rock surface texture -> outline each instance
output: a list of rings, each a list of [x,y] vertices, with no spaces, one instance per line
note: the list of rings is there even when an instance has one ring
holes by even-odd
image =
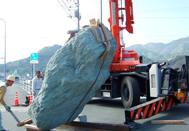
[[[116,46],[115,40],[113,38],[111,32],[107,28],[101,25],[97,27],[87,27],[79,31],[75,36],[65,43],[63,47],[58,50],[51,58],[48,63],[46,68],[44,80],[42,85],[42,89],[40,90],[39,94],[33,102],[29,109],[28,113],[34,122],[39,128],[44,129],[51,129],[56,127],[62,124],[70,122],[74,120],[79,114],[83,109],[86,103],[95,95],[96,91],[100,89],[101,86],[109,76],[109,67],[112,61]]]

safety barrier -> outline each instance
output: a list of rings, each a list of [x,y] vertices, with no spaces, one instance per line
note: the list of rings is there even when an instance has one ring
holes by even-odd
[[[169,95],[171,96],[160,97],[145,103],[125,110],[125,123],[128,123],[133,121],[134,120],[145,119],[157,114],[161,112],[167,111],[171,109],[172,106],[173,108],[176,104],[181,103],[186,103],[188,100],[188,96],[186,95],[178,100],[174,95]]]

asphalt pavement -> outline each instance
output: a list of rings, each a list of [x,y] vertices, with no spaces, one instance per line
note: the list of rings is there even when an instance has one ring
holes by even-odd
[[[13,118],[9,112],[5,111],[5,110],[1,105],[0,112],[0,130],[1,130],[5,129],[3,130],[14,131],[25,131],[25,128],[23,127],[17,127],[17,123],[15,119]],[[26,120],[24,119],[28,118],[27,112],[27,108],[25,107],[12,107],[12,110],[16,116],[17,116],[19,120]]]
[[[147,119],[139,120],[135,121],[135,123],[131,123],[132,127],[134,125],[136,126],[132,129],[135,131],[180,131],[189,131],[189,104],[181,104],[174,107],[170,109],[172,110],[165,112],[159,113],[159,114]],[[105,100],[96,100],[90,104],[86,105],[82,113],[88,116],[88,121],[94,122],[92,121],[99,122],[108,123],[119,124],[123,124],[125,120],[124,113],[124,109],[122,105],[120,100],[111,101]],[[167,124],[155,125],[151,123],[154,120],[184,120],[185,124],[186,125],[169,125]]]
[[[157,115],[150,118],[144,120],[140,120],[136,121],[136,127],[132,130],[141,131],[180,131],[188,131],[189,129],[189,104],[180,104],[170,110],[171,111],[160,113]],[[92,101],[84,107],[84,109],[81,114],[86,115],[87,117],[87,121],[90,122],[95,122],[119,124],[123,124],[125,120],[124,113],[124,109],[121,103],[120,99],[114,100],[101,100],[97,99]],[[22,127],[17,127],[16,125],[17,123],[10,114],[6,111],[5,111],[4,107],[0,106],[0,130],[5,129],[11,131],[24,131],[26,130]],[[20,86],[16,85],[14,85],[14,87],[9,88],[7,93],[6,96],[7,103],[10,105],[14,103],[15,96],[15,92],[18,92],[19,102],[21,103],[25,101],[25,97],[27,94]],[[155,125],[151,124],[152,119],[153,120],[183,120],[187,124],[183,125]],[[27,114],[28,107],[18,107],[12,106],[12,109],[16,116],[21,120],[27,119],[29,117]]]

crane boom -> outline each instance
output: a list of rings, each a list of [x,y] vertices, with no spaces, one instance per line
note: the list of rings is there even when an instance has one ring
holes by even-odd
[[[114,62],[119,62],[120,58],[121,49],[120,38],[120,32],[125,29],[130,33],[133,33],[133,28],[132,24],[134,23],[133,16],[133,10],[132,1],[130,0],[111,0],[109,1],[110,7],[110,18],[109,20],[110,24],[110,28],[113,35],[117,43],[117,48],[116,53],[114,57]]]
[[[138,64],[140,63],[138,54],[133,50],[126,50],[122,45],[125,43],[121,43],[121,39],[122,37],[121,35],[123,30],[125,30],[129,33],[133,33],[133,26],[134,22],[133,15],[133,11],[132,0],[109,0],[110,14],[109,22],[110,24],[110,29],[116,41],[117,45],[117,46],[112,64],[111,63],[110,71],[113,72],[119,72],[132,71],[134,70],[130,69],[131,65],[133,67]]]

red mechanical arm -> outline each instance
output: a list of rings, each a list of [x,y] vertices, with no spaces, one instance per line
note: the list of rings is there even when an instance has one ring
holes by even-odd
[[[116,41],[117,45],[116,51],[114,57],[111,67],[111,71],[113,72],[122,71],[129,71],[128,66],[132,66],[138,64],[139,64],[138,58],[138,54],[134,51],[126,51],[122,46],[121,48],[120,37],[120,33],[122,30],[126,30],[130,33],[133,33],[133,28],[132,24],[134,24],[133,15],[133,11],[132,0],[111,0],[109,1],[110,9],[110,16],[109,20],[110,24],[110,29]],[[126,63],[126,62],[123,60],[127,58],[133,58],[134,60]]]

